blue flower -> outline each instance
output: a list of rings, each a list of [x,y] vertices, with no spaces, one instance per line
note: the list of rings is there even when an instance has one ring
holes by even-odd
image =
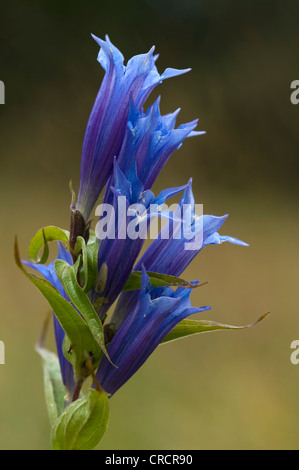
[[[164,190],[156,198],[151,190],[144,190],[144,185],[138,180],[135,163],[132,165],[126,176],[122,173],[116,160],[115,160],[113,177],[110,182],[104,198],[103,211],[108,204],[107,211],[110,207],[112,211],[99,222],[97,230],[97,238],[102,238],[98,253],[98,264],[99,274],[97,283],[91,297],[100,318],[104,319],[106,313],[123,288],[133,268],[145,241],[151,219],[160,214],[160,210],[166,200],[182,191],[186,186]],[[108,227],[109,233],[99,234],[99,225]],[[121,208],[119,201],[123,202]],[[154,206],[155,211],[151,210]]]
[[[103,202],[96,212],[99,219],[96,230],[99,241],[96,267],[96,253],[93,252],[93,274],[98,266],[98,277],[95,285],[88,295],[104,326],[105,338],[111,363],[104,355],[96,373],[97,379],[105,391],[112,395],[138,370],[169,332],[181,321],[188,316],[211,308],[209,307],[194,308],[190,304],[191,289],[154,288],[150,286],[148,271],[179,277],[204,246],[226,242],[242,245],[247,245],[238,239],[217,233],[228,216],[197,215],[191,180],[184,186],[163,190],[156,198],[151,189],[162,169],[174,151],[180,147],[185,139],[204,132],[196,132],[197,120],[175,127],[179,110],[166,115],[160,115],[160,97],[144,112],[144,104],[152,90],[165,79],[184,73],[189,70],[166,69],[162,76],[158,73],[155,63],[154,47],[146,54],[134,56],[125,67],[123,56],[107,37],[105,41],[93,36],[101,48],[97,59],[106,72],[88,122],[83,145],[79,193],[77,202],[72,204],[72,214],[69,244],[70,254],[60,243],[58,258],[72,265],[80,255],[76,241],[81,235],[87,243],[89,236],[89,216],[101,192],[105,188]],[[64,383],[71,396],[75,387],[73,368],[62,353],[65,334],[54,314],[55,334],[59,359]],[[55,262],[46,265],[26,264],[39,272],[70,302],[55,272]],[[167,223],[137,262],[152,222],[157,215],[167,219]],[[133,269],[142,272],[140,291],[121,293]],[[164,202],[181,191],[185,191],[175,211],[163,211]],[[119,296],[118,301],[110,322],[104,325],[108,311]],[[189,223],[186,227],[184,207],[189,207]]]
[[[173,218],[169,218],[170,227],[165,226],[157,237],[151,244],[136,266],[136,270],[140,270],[143,264],[148,271],[157,272],[179,276],[203,248],[210,244],[220,244],[227,241],[231,243],[245,246],[249,246],[242,241],[229,236],[219,235],[218,231],[226,220],[228,215],[220,217],[209,215],[199,215],[195,213],[195,203],[192,188],[192,180],[190,180],[185,192],[178,205],[177,212],[177,218],[182,217],[184,205],[190,207],[192,223],[188,228],[190,233],[186,233],[183,224],[180,225],[173,222]],[[198,242],[194,244],[193,249],[185,249],[187,244],[192,242],[191,236],[197,237]]]
[[[147,271],[166,274],[179,277],[192,261],[205,246],[213,244],[220,244],[224,242],[228,242],[239,245],[248,246],[247,244],[233,237],[218,234],[218,231],[229,215],[219,217],[208,215],[195,216],[195,203],[192,191],[192,183],[191,179],[179,203],[176,211],[173,217],[169,217],[169,225],[165,225],[158,236],[149,246],[143,255],[134,267],[134,271],[141,271],[143,266]],[[125,292],[121,294],[111,320],[117,330],[135,304],[139,295],[135,292]],[[184,232],[184,228],[182,224],[176,224],[175,221],[182,217],[184,205],[191,208],[191,217],[193,222],[190,227],[190,231],[194,239],[198,238],[197,244],[191,249],[186,249],[186,244],[192,243],[191,235]]]
[[[195,132],[199,120],[197,120],[181,125],[175,129],[176,118],[180,110],[179,109],[173,113],[162,116],[159,109],[160,101],[160,97],[151,105],[145,113],[137,109],[132,102],[128,119],[127,130],[118,157],[118,165],[125,175],[132,165],[132,161],[136,162],[137,171],[138,177],[144,186],[144,189],[150,189],[167,161],[175,150],[180,148],[185,138],[203,134],[206,132]]]
[[[178,111],[161,117],[159,106],[160,98],[145,112],[141,111],[131,102],[127,128],[119,154],[115,161],[113,174],[108,181],[104,197],[103,206],[110,205],[113,209],[112,216],[106,222],[112,232],[100,244],[98,259],[99,275],[98,282],[92,297],[101,318],[103,319],[109,308],[119,295],[133,268],[135,262],[144,244],[144,237],[136,237],[136,239],[119,235],[117,228],[121,227],[127,234],[127,227],[134,222],[119,210],[118,198],[125,198],[125,205],[122,209],[123,213],[133,204],[143,204],[145,211],[140,224],[139,231],[143,230],[147,233],[149,224],[155,213],[149,213],[149,207],[155,205],[162,206],[166,199],[176,194],[186,186],[163,191],[156,200],[150,189],[161,170],[173,152],[182,145],[183,139],[202,133],[193,131],[197,125],[197,120],[175,127],[176,118]]]
[[[80,184],[76,210],[80,212],[86,223],[91,213],[92,209],[112,172],[114,157],[118,155],[126,132],[129,112],[132,103],[140,111],[145,101],[153,89],[165,79],[185,73],[190,69],[178,70],[169,68],[160,76],[155,65],[156,58],[153,47],[147,54],[137,55],[130,59],[125,67],[122,53],[111,43],[107,35],[105,41],[93,36],[101,48],[97,59],[105,71],[105,76],[96,99],[88,122],[84,140],[82,154]]]
[[[159,297],[152,297],[150,293],[151,290],[148,277],[144,268],[142,269],[142,284],[141,288],[136,306],[130,311],[126,319],[116,333],[107,349],[109,355],[115,367],[105,358],[103,358],[97,372],[97,379],[105,391],[112,395],[129,380],[132,375],[140,368],[169,332],[181,321],[190,315],[210,309],[210,307],[193,308],[191,305],[189,297],[190,293],[190,289],[179,288],[175,291],[169,288],[162,289]]]
[[[75,386],[73,366],[71,364],[65,357],[63,353],[63,342],[65,337],[65,333],[55,315],[54,316],[54,328],[56,344],[61,371],[64,384],[69,392],[69,396],[72,396]],[[57,276],[55,269],[55,261],[47,266],[40,264],[31,263],[23,260],[23,263],[37,271],[57,289],[61,296],[69,300]],[[56,258],[67,262],[70,266],[72,263],[72,259],[70,254],[61,243],[58,243],[59,250]]]

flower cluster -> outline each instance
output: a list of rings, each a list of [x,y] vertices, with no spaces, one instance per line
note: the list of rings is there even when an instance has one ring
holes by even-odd
[[[145,103],[152,90],[165,79],[183,74],[189,70],[167,69],[160,75],[156,67],[157,57],[152,49],[146,54],[134,56],[125,66],[122,54],[110,41],[108,37],[104,40],[94,37],[100,48],[98,61],[106,72],[88,122],[83,146],[79,192],[77,200],[73,200],[71,208],[72,218],[71,230],[66,243],[62,232],[55,238],[51,231],[43,233],[43,239],[39,246],[53,239],[59,240],[59,253],[56,261],[48,265],[41,263],[25,263],[40,273],[74,309],[75,314],[86,322],[102,351],[97,359],[88,351],[93,362],[95,383],[111,396],[137,371],[163,340],[188,316],[211,308],[207,306],[196,308],[191,306],[190,295],[197,282],[186,284],[179,277],[192,260],[205,246],[226,241],[241,245],[247,245],[233,237],[223,236],[218,233],[227,216],[220,217],[196,214],[191,180],[182,187],[165,189],[156,197],[152,191],[153,185],[162,169],[174,151],[180,148],[186,138],[203,134],[196,131],[197,120],[176,127],[176,120],[179,110],[166,115],[160,113],[160,97],[146,109]],[[88,374],[83,367],[74,371],[71,356],[79,346],[70,341],[71,326],[62,314],[57,314],[59,301],[52,292],[47,297],[54,310],[55,333],[60,366],[64,384],[71,397],[78,398],[78,386]],[[143,226],[147,232],[155,215],[166,218],[166,224],[137,262],[144,244],[144,238],[123,236],[132,220],[132,214],[127,209],[140,206],[144,207],[142,214],[136,209],[135,220],[139,229]],[[89,220],[98,199],[104,189],[103,203],[115,209],[113,217],[106,217],[108,237],[89,244],[92,236]],[[177,221],[181,219],[181,210],[185,205],[189,205],[191,216],[190,234],[199,241],[192,250],[185,250],[185,242],[190,239]],[[163,211],[163,205],[167,199],[182,192],[177,210]],[[70,286],[71,280],[63,276],[64,272],[75,273],[75,283]],[[126,288],[128,280],[137,279],[137,284],[131,289]],[[116,210],[120,199],[123,204],[123,211]],[[109,308],[116,303],[113,314],[109,316]],[[109,237],[109,230],[112,226],[117,229]],[[151,282],[156,275],[159,279],[159,283]],[[153,205],[157,208],[154,214],[150,209]],[[57,266],[64,268],[70,271],[59,271]],[[94,282],[89,283],[95,270]],[[103,331],[104,342],[100,339]],[[91,317],[95,311],[97,318]]]

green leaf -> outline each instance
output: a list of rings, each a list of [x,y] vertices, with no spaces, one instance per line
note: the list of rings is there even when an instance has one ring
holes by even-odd
[[[54,226],[49,226],[39,230],[35,235],[31,241],[29,246],[28,253],[30,260],[35,263],[42,264],[46,263],[49,255],[48,242],[55,241],[59,241],[65,243],[69,243],[69,232],[66,231]],[[40,259],[38,256],[39,250],[44,246],[44,251]]]
[[[83,237],[79,236],[77,239],[75,249],[75,254],[79,255],[82,251],[83,271],[84,284],[83,288],[85,292],[89,292],[95,285],[97,280],[98,272],[98,245],[94,234],[90,233],[90,237],[87,246]]]
[[[187,336],[219,330],[237,330],[242,329],[249,328],[254,326],[263,320],[269,313],[269,312],[262,315],[257,321],[252,324],[247,325],[243,326],[236,326],[223,324],[212,321],[200,320],[184,320],[177,325],[162,341],[161,344],[179,339]]]
[[[77,308],[86,322],[95,340],[109,361],[110,360],[105,346],[103,327],[101,322],[96,312],[87,295],[77,282],[77,277],[78,267],[80,264],[80,256],[75,265],[71,266],[66,262],[62,260],[56,260],[55,265],[56,273],[63,286],[66,293],[75,307]]]
[[[15,242],[15,259],[16,263],[26,276],[38,289],[46,299],[54,312],[58,320],[66,334],[70,344],[70,352],[66,357],[73,365],[75,373],[76,381],[82,381],[90,375],[90,371],[85,366],[87,356],[92,356],[94,362],[94,366],[98,365],[102,355],[101,351],[90,330],[86,323],[71,304],[65,299],[51,283],[32,274],[29,274],[25,269],[21,261],[18,248],[17,239]]]
[[[83,398],[79,399],[67,407],[52,430],[52,446],[54,450],[92,450],[97,446],[107,429],[109,417],[109,410],[108,395],[104,392],[99,393],[97,390],[90,389],[89,393]]]
[[[43,363],[44,381],[45,397],[51,426],[53,426],[63,411],[64,407],[66,392],[62,379],[59,361],[57,355],[40,346],[36,346],[36,350],[42,358]]]
[[[151,272],[147,272],[151,286],[156,287],[170,287],[168,286],[178,287],[180,286],[186,288],[192,289],[198,287],[198,285],[193,284],[180,278],[174,276],[163,274]],[[137,290],[141,288],[141,271],[133,271],[123,289],[125,291]]]

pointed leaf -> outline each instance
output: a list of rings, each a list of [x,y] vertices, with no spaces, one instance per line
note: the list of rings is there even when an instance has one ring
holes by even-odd
[[[164,339],[161,344],[179,339],[187,336],[219,330],[236,330],[248,328],[254,326],[263,320],[269,313],[265,313],[257,321],[252,324],[247,325],[243,326],[236,326],[223,324],[212,321],[200,320],[184,320],[177,325]]]
[[[56,260],[55,265],[56,273],[62,284],[68,297],[81,314],[89,328],[95,340],[105,355],[110,360],[105,346],[104,333],[102,324],[87,295],[77,282],[77,274],[78,266],[80,263],[80,257],[75,265],[71,266],[63,260]]]
[[[70,354],[67,355],[67,359],[73,364],[77,381],[84,380],[89,374],[85,367],[86,355],[92,355],[95,365],[98,364],[102,356],[101,351],[90,330],[85,322],[71,304],[65,298],[61,296],[57,289],[47,280],[41,279],[32,274],[29,274],[25,269],[21,261],[16,240],[15,243],[15,257],[16,263],[30,281],[34,284],[47,300],[68,338],[71,347]]]

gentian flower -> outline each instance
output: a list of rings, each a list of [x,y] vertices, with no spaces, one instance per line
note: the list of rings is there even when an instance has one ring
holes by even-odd
[[[131,168],[132,161],[136,162],[138,178],[144,186],[144,189],[151,189],[158,175],[169,158],[176,149],[180,148],[185,138],[201,135],[205,133],[194,131],[198,123],[198,119],[185,124],[181,124],[178,128],[175,128],[176,119],[180,109],[167,115],[162,116],[159,109],[160,101],[159,96],[152,106],[144,113],[142,109],[140,112],[132,102],[128,119],[127,129],[118,158],[118,163],[121,170],[125,173]]]
[[[97,372],[97,379],[106,392],[112,395],[122,386],[126,383],[129,379],[143,364],[169,332],[181,321],[190,315],[210,309],[210,307],[195,308],[191,306],[190,297],[190,289],[178,288],[175,292],[170,288],[163,288],[159,297],[155,298],[150,295],[151,290],[148,277],[144,268],[142,270],[142,283],[141,288],[136,305],[129,313],[126,319],[122,324],[113,338],[107,350],[112,361],[117,367],[113,366],[110,362],[103,358]]]
[[[209,306],[191,307],[190,294],[199,281],[188,283],[178,278],[198,253],[208,245],[228,242],[239,245],[247,245],[238,239],[218,233],[227,217],[198,214],[192,190],[192,180],[186,185],[164,190],[156,197],[151,188],[174,150],[180,148],[185,138],[204,133],[195,131],[198,120],[176,126],[178,111],[162,116],[159,109],[160,97],[144,111],[144,105],[152,90],[165,79],[179,75],[188,71],[169,68],[160,76],[155,64],[154,47],[146,54],[134,56],[125,67],[123,55],[110,41],[107,35],[105,41],[93,36],[100,47],[98,61],[106,72],[89,118],[83,144],[79,192],[77,202],[73,191],[70,232],[51,226],[40,229],[29,244],[29,257],[37,263],[23,263],[39,272],[48,282],[30,274],[24,268],[15,242],[15,258],[18,266],[46,298],[54,313],[54,328],[59,361],[43,347],[38,348],[44,363],[49,415],[52,427],[52,444],[54,449],[65,450],[92,449],[99,443],[108,422],[108,395],[112,396],[133,376],[158,346],[181,321],[193,314],[209,310]],[[165,218],[167,222],[158,235],[138,260],[153,219],[158,216]],[[171,333],[171,339],[209,329],[205,322],[188,322],[188,333],[185,324]],[[95,230],[98,240],[91,231],[89,218],[97,199],[105,187],[103,202],[95,211],[99,219]],[[48,241],[60,241],[57,260],[45,266],[49,254]],[[184,192],[175,210],[164,209],[165,200]],[[92,377],[94,388],[81,398],[82,386],[88,377]],[[65,387],[75,403],[68,405],[65,401]],[[108,311],[115,301],[116,306],[112,316],[108,318]],[[212,328],[236,328],[213,323]],[[124,292],[129,278],[129,288],[135,290]],[[40,259],[39,252],[43,246],[44,250]],[[175,290],[170,286],[180,286]]]
[[[125,67],[124,58],[120,51],[113,45],[107,35],[105,41],[93,36],[95,40],[101,47],[98,57],[98,61],[105,71],[105,76],[99,91],[88,122],[83,145],[81,167],[80,186],[76,209],[83,217],[84,221],[87,222],[96,201],[112,172],[114,157],[118,155],[125,135],[131,103],[135,105],[140,111],[145,101],[153,89],[165,79],[185,73],[191,69],[179,70],[169,68],[160,76],[155,65],[156,58],[153,47],[147,54],[137,55],[130,59]]]
[[[145,241],[151,219],[160,213],[165,201],[183,190],[185,186],[162,191],[156,199],[151,190],[144,190],[143,184],[139,180],[136,173],[136,168],[134,164],[127,173],[127,177],[123,174],[115,159],[114,172],[110,187],[108,186],[104,201],[112,209],[108,217],[103,223],[112,230],[112,234],[101,240],[98,253],[98,262],[99,274],[97,283],[91,295],[94,305],[102,321],[105,315],[120,293],[126,283]],[[119,201],[123,203],[119,208]],[[131,233],[127,233],[132,226]],[[152,211],[153,206],[156,210]]]
[[[160,98],[158,98],[145,114],[132,103],[131,104],[126,133],[118,157],[115,161],[113,175],[108,181],[104,197],[103,205],[110,204],[113,209],[112,219],[116,213],[117,220],[106,221],[111,228],[122,226],[125,231],[132,220],[118,210],[118,197],[125,198],[125,211],[132,204],[142,204],[147,212],[146,220],[143,220],[143,224],[150,221],[156,214],[148,211],[151,205],[162,206],[167,199],[183,189],[183,187],[163,191],[156,200],[150,189],[159,173],[173,152],[182,145],[183,140],[187,137],[202,134],[194,131],[197,125],[197,120],[181,125],[175,130],[175,122],[178,111],[162,117],[159,108]],[[128,237],[124,240],[116,231],[112,241],[109,237],[101,241],[98,258],[99,276],[97,285],[92,298],[102,319],[111,305],[115,301],[125,284],[131,272],[144,243],[144,237],[133,240]],[[145,227],[146,234],[149,227]]]
[[[194,200],[190,182],[175,214],[169,213],[170,223],[174,224],[174,220],[181,217],[180,211],[184,204],[190,204],[193,221],[189,230],[201,235],[199,247],[192,250],[185,250],[186,237],[182,234],[178,238],[175,232],[164,240],[165,227],[159,236],[151,245],[134,268],[135,263],[145,242],[143,237],[130,238],[127,234],[127,227],[133,221],[126,213],[129,206],[143,204],[144,212],[135,216],[141,232],[143,225],[147,234],[151,219],[155,215],[149,212],[150,205],[156,204],[161,207],[167,198],[184,189],[176,188],[162,192],[156,199],[150,189],[163,167],[173,152],[181,146],[185,138],[203,133],[195,131],[198,120],[175,127],[176,118],[180,110],[162,117],[159,110],[160,97],[144,113],[143,104],[153,87],[163,78],[176,75],[178,71],[166,72],[160,77],[154,64],[155,60],[152,49],[146,56],[138,56],[130,60],[125,70],[123,63],[123,57],[113,45],[108,51],[106,42],[97,40],[101,47],[99,59],[106,72],[105,78],[94,107],[86,133],[82,159],[79,197],[77,207],[85,217],[91,211],[81,209],[88,200],[91,208],[103,187],[107,183],[102,207],[109,206],[114,210],[104,219],[108,230],[106,238],[102,239],[99,246],[98,259],[99,276],[95,287],[90,296],[101,320],[105,321],[106,314],[121,292],[132,270],[145,270],[178,276],[205,245],[226,242],[243,244],[236,239],[219,235],[217,231],[227,217],[202,216],[196,219],[194,211]],[[128,317],[132,317],[140,302],[140,294],[136,292],[122,293],[111,320],[117,331],[116,341],[120,342],[122,327]],[[165,289],[150,289],[151,295],[165,297]],[[109,89],[110,104],[105,109],[107,114],[102,114],[103,101],[107,100],[107,89]],[[118,209],[119,197],[123,202],[122,213]],[[131,81],[136,72],[139,79]],[[177,293],[172,293],[171,298],[177,299]],[[92,142],[93,151],[87,150]],[[82,187],[86,188],[82,200]],[[112,175],[111,170],[113,156],[114,163]],[[104,163],[100,157],[106,155]],[[144,280],[143,290],[148,282]],[[104,138],[100,133],[105,129]],[[112,344],[116,344],[113,337]],[[108,78],[113,75],[114,79]]]
[[[199,216],[195,214],[195,203],[192,188],[192,180],[190,180],[186,189],[178,205],[173,217],[169,217],[168,224],[164,226],[158,236],[149,246],[145,252],[135,265],[134,271],[141,271],[143,266],[147,271],[166,274],[179,277],[192,261],[205,246],[215,244],[220,244],[224,242],[228,242],[239,245],[248,246],[247,244],[236,238],[219,234],[218,231],[226,220],[228,215],[220,217],[209,215],[201,215]],[[131,292],[123,292],[120,297],[112,317],[111,321],[117,329],[129,314],[137,300],[138,294],[133,291]],[[190,233],[185,233],[183,223],[179,224],[176,221],[182,217],[184,205],[191,208],[191,216],[192,222],[189,229]],[[190,250],[186,248],[186,244],[193,242],[192,236],[199,241]]]

